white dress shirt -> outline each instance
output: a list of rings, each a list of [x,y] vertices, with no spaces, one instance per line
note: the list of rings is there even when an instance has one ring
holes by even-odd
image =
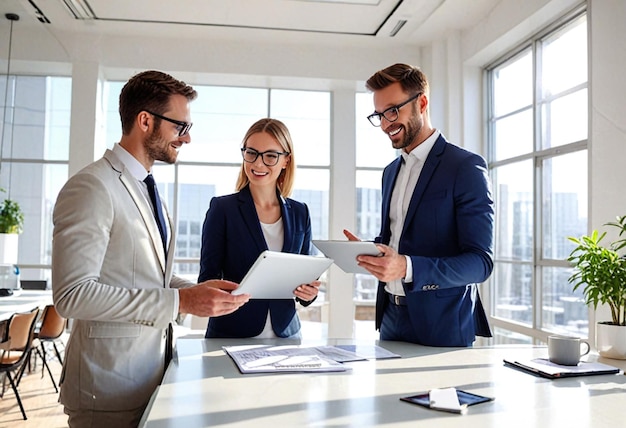
[[[391,234],[389,246],[398,251],[400,238],[402,234],[405,218],[414,191],[425,161],[435,142],[441,133],[436,129],[428,138],[409,153],[402,151],[401,155],[403,160],[392,194],[390,206],[390,222]],[[395,295],[404,296],[405,294],[401,279],[388,282],[385,287],[386,291]],[[405,283],[413,281],[412,263],[409,256],[405,255],[407,266],[404,278]]]

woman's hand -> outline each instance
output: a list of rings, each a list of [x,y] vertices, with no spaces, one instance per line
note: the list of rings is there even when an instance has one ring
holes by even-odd
[[[294,295],[303,301],[308,302],[312,301],[317,296],[321,282],[319,281],[315,281],[309,284],[302,284],[294,290]]]

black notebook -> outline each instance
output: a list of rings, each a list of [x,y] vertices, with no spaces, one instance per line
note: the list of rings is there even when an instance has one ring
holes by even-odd
[[[612,374],[616,374],[620,372],[619,368],[596,362],[586,362],[582,361],[576,366],[570,366],[555,364],[544,358],[534,358],[536,359],[520,360],[504,359],[504,364],[549,379],[555,379],[568,377]]]

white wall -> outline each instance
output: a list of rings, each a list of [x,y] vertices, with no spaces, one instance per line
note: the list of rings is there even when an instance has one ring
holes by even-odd
[[[590,96],[590,111],[589,134],[590,138],[589,175],[590,212],[589,219],[590,229],[603,229],[603,224],[614,220],[617,215],[626,215],[626,192],[624,184],[626,180],[626,169],[624,165],[626,158],[626,105],[623,99],[626,92],[626,82],[622,71],[626,69],[626,50],[623,45],[626,35],[626,2],[622,0],[589,0],[590,44],[590,64],[589,68]],[[611,320],[608,308],[603,308],[594,316],[599,321]],[[590,326],[595,324],[594,318],[590,317]],[[604,239],[615,239],[615,233]],[[596,332],[590,331],[590,336]]]

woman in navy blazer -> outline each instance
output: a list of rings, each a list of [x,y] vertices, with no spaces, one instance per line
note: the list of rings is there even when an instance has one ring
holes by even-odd
[[[291,137],[286,126],[276,119],[264,118],[252,125],[244,137],[242,151],[243,161],[236,187],[237,193],[212,199],[203,225],[199,280],[222,278],[239,283],[262,251],[266,250],[305,254],[309,254],[311,246],[311,225],[308,207],[303,203],[287,198],[293,186],[295,167]],[[230,315],[210,318],[206,333],[206,338],[225,337],[300,337],[300,322],[296,312],[294,299],[253,299]],[[317,296],[320,283],[316,281],[310,284],[302,284],[294,290],[295,299],[304,306],[311,304]]]

